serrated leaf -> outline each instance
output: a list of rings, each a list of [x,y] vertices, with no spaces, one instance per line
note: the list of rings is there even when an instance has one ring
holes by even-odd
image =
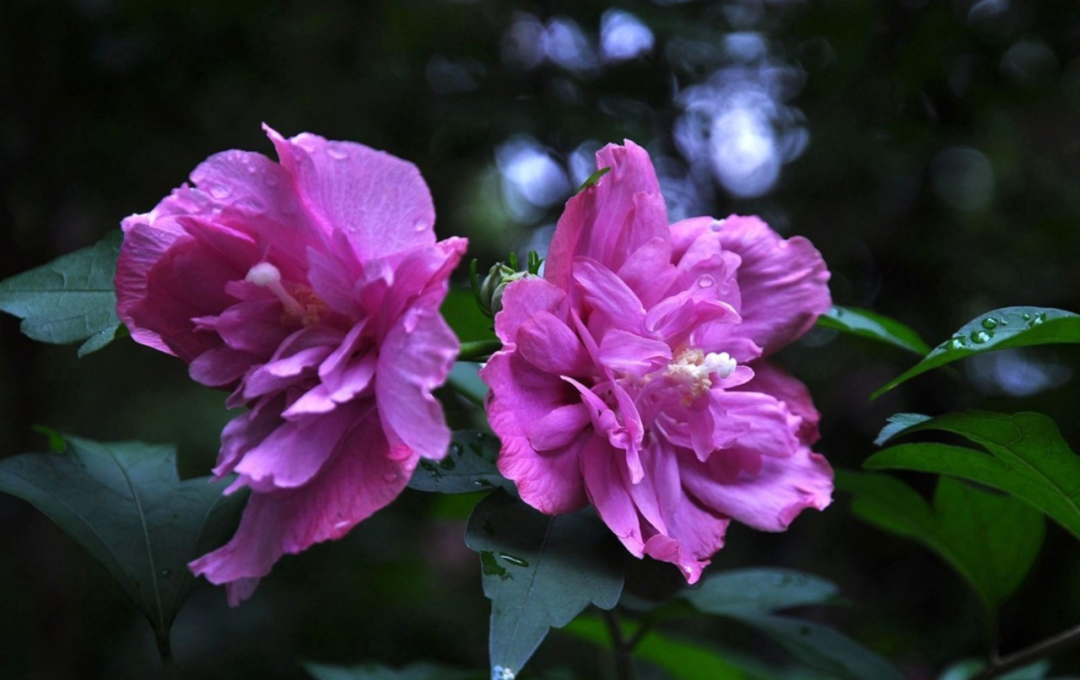
[[[917,364],[873,393],[871,398],[875,398],[914,377],[938,367],[975,355],[998,350],[1048,344],[1080,344],[1080,316],[1064,310],[1025,306],[998,309],[982,315],[964,325],[947,340],[933,349]]]
[[[481,672],[462,670],[424,662],[419,662],[399,669],[395,669],[377,664],[364,664],[350,667],[326,665],[315,663],[305,663],[304,667],[315,680],[487,680],[487,675]]]
[[[829,581],[800,571],[774,568],[754,568],[726,571],[711,576],[701,584],[700,588],[685,591],[682,596],[700,611],[712,614],[727,615],[766,613],[801,606],[831,603],[837,598],[838,588]]]
[[[856,516],[885,531],[918,541],[940,556],[970,584],[992,617],[1000,604],[1016,590],[1032,566],[1041,546],[1045,529],[1043,517],[1025,504],[1008,496],[989,493],[964,482],[946,476],[939,479],[932,508],[916,491],[900,480],[887,475],[871,475],[840,471],[837,476],[838,487],[854,496],[851,510]]]
[[[496,464],[500,446],[499,438],[483,432],[466,430],[453,432],[449,453],[440,461],[421,460],[410,480],[408,487],[421,491],[456,494],[489,491],[495,488],[502,488],[512,493],[516,492],[513,483],[501,475]]]
[[[676,680],[742,680],[747,677],[737,666],[726,660],[713,651],[688,641],[680,640],[651,629],[635,646],[633,652],[634,657],[653,663],[663,668]],[[610,634],[605,623],[593,617],[583,616],[573,620],[562,629],[564,633],[606,648],[611,648]],[[633,628],[627,624],[624,628],[624,636],[628,637],[633,634]]]
[[[466,534],[466,545],[480,554],[485,595],[492,601],[489,643],[490,661],[493,671],[504,669],[518,674],[552,627],[563,627],[590,604],[606,609],[614,608],[622,591],[624,550],[605,525],[589,511],[555,516],[544,515],[505,493],[497,491],[479,503],[470,518]]]
[[[977,411],[969,411],[936,417],[903,430],[902,434],[924,431],[944,431],[959,435],[984,448],[986,453],[965,447],[934,443],[907,444],[892,447],[879,452],[864,462],[864,469],[900,469],[950,475],[970,480],[1001,490],[1027,503],[1057,522],[1080,539],[1080,460],[1065,443],[1053,421],[1038,413],[1005,414]]]
[[[904,680],[904,675],[890,662],[834,629],[814,622],[775,615],[761,614],[757,615],[740,615],[734,618],[765,633],[802,663],[836,677],[848,680]]]
[[[64,344],[85,341],[78,351],[79,357],[106,346],[113,339],[120,324],[116,311],[116,298],[113,281],[122,235],[118,230],[110,234],[96,244],[61,257],[47,264],[9,278],[0,283],[0,310],[21,318],[20,330],[33,340],[55,344]]]
[[[234,531],[242,499],[237,495],[222,497],[227,482],[210,482],[207,477],[180,482],[176,473],[175,448],[134,442],[100,443],[65,435],[66,453],[28,453],[0,460],[0,490],[23,499],[44,513],[101,562],[148,618],[159,640],[166,639],[172,623],[188,594],[194,579],[186,563],[221,543]]]
[[[849,307],[834,306],[817,320],[817,326],[875,340],[923,356],[930,351],[929,347],[915,331],[901,322],[868,310]]]

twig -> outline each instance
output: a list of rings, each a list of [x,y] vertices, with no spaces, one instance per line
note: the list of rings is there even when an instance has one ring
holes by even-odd
[[[629,642],[625,637],[618,617],[612,610],[602,610],[603,616],[608,626],[612,639],[616,669],[616,676],[618,680],[634,680],[634,671],[631,651],[639,638],[635,635]]]
[[[1009,671],[1029,664],[1040,659],[1060,653],[1080,643],[1080,624],[1063,632],[1010,655],[1000,658],[992,657],[989,666],[977,675],[973,676],[970,680],[989,680]]]

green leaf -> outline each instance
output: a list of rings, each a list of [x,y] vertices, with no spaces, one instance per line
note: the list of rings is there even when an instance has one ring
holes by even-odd
[[[720,615],[731,615],[765,613],[801,606],[832,603],[836,600],[838,589],[833,583],[815,576],[794,570],[770,568],[754,568],[727,571],[711,576],[697,589],[684,591],[683,597],[701,612]]]
[[[834,306],[817,320],[817,326],[875,340],[916,354],[923,355],[929,352],[930,348],[915,331],[898,321],[871,311],[857,308]]]
[[[888,661],[832,628],[809,621],[774,615],[760,614],[756,615],[738,615],[738,620],[766,634],[798,660],[813,668],[845,680],[904,680],[904,675]]]
[[[611,167],[605,167],[599,169],[588,177],[581,185],[576,193],[579,194],[591,187],[596,185],[604,175],[611,171]]]
[[[914,377],[943,365],[978,354],[1005,349],[1047,344],[1080,344],[1080,316],[1064,310],[1034,307],[1010,307],[995,310],[980,316],[963,326],[949,339],[939,345],[930,352],[917,364],[873,393],[871,398],[875,398]]]
[[[44,513],[101,562],[148,618],[159,640],[168,639],[168,632],[194,581],[186,563],[221,544],[234,531],[242,499],[236,494],[224,498],[221,493],[228,482],[211,482],[206,478],[178,481],[175,464],[175,448],[134,442],[100,443],[65,435],[66,453],[28,453],[0,460],[0,490],[23,499]]]
[[[676,680],[742,680],[747,677],[737,666],[725,660],[713,651],[690,642],[672,638],[654,630],[648,632],[633,649],[634,657],[653,663],[663,668]],[[605,648],[611,648],[610,636],[606,623],[594,617],[584,616],[575,619],[563,628],[562,632]],[[626,625],[623,632],[625,637],[633,636],[633,626]]]
[[[100,349],[113,339],[120,324],[116,311],[116,298],[113,281],[122,235],[118,230],[110,234],[96,244],[61,257],[47,264],[17,275],[0,282],[0,310],[22,318],[20,329],[28,337],[41,342],[60,344],[85,341],[78,350],[79,357]]]
[[[480,307],[472,291],[453,287],[448,293],[440,308],[440,312],[461,342],[495,340],[491,317],[487,316]]]
[[[863,465],[867,470],[900,469],[950,475],[970,480],[1001,490],[1027,503],[1057,522],[1080,539],[1080,460],[1065,443],[1053,421],[1038,413],[1004,414],[969,410],[933,418],[904,429],[901,434],[932,430],[957,434],[986,449],[987,454],[971,448],[935,443],[907,444],[885,449],[870,457]]]
[[[967,680],[973,677],[983,670],[986,666],[985,661],[972,659],[959,662],[951,666],[942,673],[938,680]],[[1000,676],[996,680],[1043,680],[1046,676],[1050,669],[1050,663],[1044,659],[1033,664]]]
[[[501,488],[516,494],[514,485],[499,473],[496,463],[501,443],[495,436],[480,431],[454,431],[448,455],[440,461],[421,460],[410,480],[409,487],[421,491],[457,494],[485,491]]]
[[[992,617],[1000,604],[1016,590],[1032,566],[1042,544],[1045,527],[1043,516],[1016,499],[980,490],[967,483],[948,477],[939,478],[932,508],[916,491],[900,480],[887,475],[871,475],[840,471],[837,476],[838,487],[854,495],[852,510],[855,515],[885,531],[920,542],[945,560],[970,584]]]
[[[488,387],[478,376],[480,365],[476,363],[459,361],[454,364],[448,377],[448,384],[468,399],[479,406],[483,406],[488,392]]]
[[[456,669],[424,662],[420,662],[398,669],[394,669],[378,664],[365,664],[348,667],[326,665],[308,662],[303,666],[315,680],[487,680],[487,675],[481,672]]]
[[[604,609],[614,608],[622,591],[624,550],[605,525],[589,511],[555,516],[544,515],[503,492],[495,492],[478,504],[469,521],[466,533],[466,545],[480,554],[485,595],[492,601],[489,644],[492,673],[519,672],[552,627],[563,627],[591,603]]]
[[[703,612],[732,618],[758,630],[772,638],[798,660],[815,669],[849,680],[903,680],[903,676],[891,663],[835,630],[817,623],[772,614],[773,611],[799,606],[833,603],[838,589],[832,583],[811,575],[789,570],[771,569],[747,569],[712,576],[696,591],[684,591],[681,596]]]

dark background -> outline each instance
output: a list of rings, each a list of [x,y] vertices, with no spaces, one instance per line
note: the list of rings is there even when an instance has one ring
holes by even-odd
[[[1006,0],[761,2],[428,0],[261,2],[254,0],[8,0],[0,5],[0,279],[96,241],[128,214],[147,211],[208,155],[231,147],[273,153],[258,124],[266,122],[287,136],[306,131],[384,149],[418,164],[434,194],[440,235],[469,235],[471,255],[486,263],[545,242],[567,196],[592,170],[591,154],[602,144],[630,138],[650,149],[673,217],[759,213],[783,234],[810,237],[830,265],[835,302],[874,309],[910,324],[934,345],[980,312],[1017,303],[1080,310],[1080,12],[1075,2]],[[487,601],[481,596],[477,561],[459,539],[470,502],[407,494],[342,540],[282,560],[249,603],[229,611],[222,591],[200,581],[175,630],[177,656],[192,678],[300,678],[303,658],[331,662],[435,660],[476,667],[485,665]],[[922,548],[870,529],[851,517],[840,494],[828,512],[805,514],[786,535],[764,535],[734,526],[714,568],[781,564],[835,579],[855,606],[822,616],[903,665],[912,678],[927,678],[952,660],[984,651],[979,603],[950,570]],[[40,346],[19,335],[17,319],[0,317],[0,457],[44,448],[33,423],[103,440],[178,441],[185,470],[208,470],[226,414],[221,395],[191,384],[181,363],[125,340],[78,361],[73,348]],[[0,497],[0,678],[152,678],[157,672],[150,631],[104,570],[30,505]],[[967,407],[1048,412],[1078,444],[1077,352],[1064,347],[993,355],[923,377],[871,404],[868,394],[913,361],[895,351],[817,330],[782,357],[811,387],[823,416],[821,450],[838,467],[857,469],[887,415],[900,411],[935,413]],[[1004,610],[1000,638],[1008,651],[1080,622],[1080,552],[1064,531],[1052,526],[1032,576]],[[595,657],[588,646],[553,635],[536,660],[536,667]],[[696,630],[713,644],[772,652],[738,633]],[[1062,657],[1055,669],[1080,669],[1076,654]]]

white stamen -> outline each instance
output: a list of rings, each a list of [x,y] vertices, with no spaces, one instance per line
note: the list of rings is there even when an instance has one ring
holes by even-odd
[[[724,379],[730,376],[735,370],[738,362],[725,352],[718,353],[710,353],[704,357],[704,366],[708,373],[715,373],[720,379]]]
[[[297,317],[302,317],[305,311],[303,306],[285,290],[281,283],[281,274],[279,268],[268,262],[261,262],[251,268],[245,278],[250,283],[268,288],[281,302],[286,312]]]

